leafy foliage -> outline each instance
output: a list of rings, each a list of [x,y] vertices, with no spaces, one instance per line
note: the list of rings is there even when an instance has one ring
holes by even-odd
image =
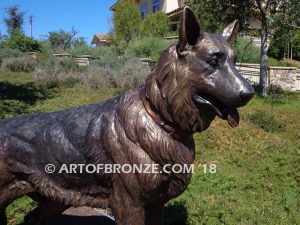
[[[25,36],[20,30],[16,29],[13,31],[12,31],[11,35],[7,40],[5,44],[8,47],[13,49],[17,49],[23,52],[41,51],[42,48],[39,42],[32,38]]]
[[[162,12],[156,12],[158,13],[151,14],[146,16],[142,23],[142,32],[141,30],[142,36],[147,36],[164,37],[166,34],[168,30],[169,20],[166,14]]]
[[[163,37],[168,32],[169,20],[165,13],[161,12],[155,12],[157,13],[147,15],[143,21],[142,21],[138,6],[135,1],[132,0],[128,1],[121,1],[118,5],[114,14],[114,23],[113,44],[122,52],[129,44],[132,41],[140,39],[142,37],[148,37],[152,36],[159,37]]]
[[[162,51],[166,49],[170,44],[170,42],[162,38],[158,37],[146,37],[139,40],[133,41],[131,42],[126,50],[126,54],[136,57],[148,57],[155,61],[158,60],[159,57]]]
[[[70,49],[73,45],[75,40],[76,45],[77,44],[83,44],[83,39],[74,39],[76,35],[77,33],[78,35],[78,31],[75,30],[74,27],[70,30],[72,31],[65,31],[62,29],[57,30],[59,31],[55,31],[49,32],[49,36],[48,39],[50,46],[51,49],[64,49],[62,50]]]
[[[142,20],[140,14],[137,4],[132,0],[128,0],[130,1],[120,1],[114,13],[113,21],[114,25],[114,35],[113,40],[114,44],[122,48],[122,47],[126,47],[130,41],[139,37],[141,24]]]
[[[21,11],[18,5],[13,5],[13,6],[6,8],[5,11],[7,15],[8,16],[4,18],[4,22],[7,28],[8,33],[12,34],[11,33],[16,29],[21,31],[24,22],[24,18],[25,12]]]
[[[81,47],[87,47],[87,43],[85,39],[86,38],[80,37],[79,38],[75,38],[73,41],[73,46],[74,48]]]
[[[234,43],[233,46],[234,49],[236,49],[238,58],[238,62],[245,63],[259,63],[260,55],[260,49],[253,44],[253,42],[242,37],[238,37]]]
[[[269,54],[275,58],[280,59],[284,58],[284,53],[287,52],[287,48],[288,44],[293,46],[293,58],[300,58],[300,31],[299,33],[300,25],[300,2],[296,0],[289,0],[281,3],[282,4],[277,4],[276,13],[272,18],[273,23],[272,26],[275,32],[270,45]]]
[[[201,24],[204,27],[202,28],[208,32],[209,32],[213,33],[220,30],[224,25],[223,19],[224,19],[222,11],[223,11],[223,5],[222,1],[216,0],[212,0],[214,1],[195,1],[195,3],[191,4],[191,7],[199,19]],[[220,2],[221,4],[218,3]]]

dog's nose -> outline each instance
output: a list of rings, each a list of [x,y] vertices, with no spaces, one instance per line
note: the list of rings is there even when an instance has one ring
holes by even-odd
[[[240,93],[240,98],[241,106],[244,106],[245,105],[253,98],[254,94],[254,89],[252,92],[252,90],[248,92],[242,91]]]

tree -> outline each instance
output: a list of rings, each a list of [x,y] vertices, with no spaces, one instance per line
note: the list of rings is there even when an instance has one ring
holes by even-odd
[[[4,22],[7,28],[8,33],[10,34],[16,29],[22,31],[22,29],[24,21],[25,12],[21,11],[18,5],[13,5],[13,6],[6,8],[5,11],[7,15],[8,16],[4,18]]]
[[[223,6],[224,8],[223,2],[219,0],[215,0],[211,1],[195,1],[190,5],[199,19],[204,30],[205,30],[212,33],[219,31],[224,24],[223,21],[224,17],[223,14]],[[221,5],[217,3],[220,1]]]
[[[200,0],[196,1],[194,0],[190,5],[197,15],[201,22],[201,24],[206,31],[213,33],[220,31],[224,26],[232,22],[236,19],[238,19],[239,23],[241,29],[246,29],[245,25],[247,20],[253,13],[253,5],[251,1],[229,0],[216,0],[202,1]]]
[[[169,20],[166,14],[162,12],[159,12],[146,16],[142,23],[142,30],[141,32],[143,36],[148,36],[161,37],[165,36],[168,31]]]
[[[41,46],[39,42],[32,38],[28,37],[25,36],[20,30],[16,29],[14,30],[13,30],[9,38],[8,38],[4,44],[6,46],[13,49],[17,49],[23,52],[41,51]]]
[[[64,50],[69,49],[72,47],[74,40],[75,35],[79,33],[79,32],[74,29],[74,26],[71,31],[67,32],[61,29],[58,31],[49,32],[49,36],[48,39],[50,46],[50,48],[55,49],[62,49]]]
[[[276,10],[277,12],[272,19],[274,34],[270,45],[269,54],[274,57],[280,59],[284,57],[284,53],[286,53],[289,47],[293,49],[293,57],[300,57],[299,47],[300,25],[300,1],[296,0],[288,0],[278,5]]]
[[[76,48],[77,47],[87,47],[87,43],[85,39],[86,38],[80,37],[78,38],[74,38],[73,42],[72,47]]]
[[[3,48],[4,46],[6,37],[2,34],[1,29],[0,32],[0,47]]]
[[[140,36],[140,29],[142,20],[141,17],[138,7],[134,0],[129,0],[127,1],[121,1],[118,5],[114,14],[113,20],[114,26],[114,32],[113,41],[116,46],[122,47],[126,47],[131,40],[136,39]]]
[[[256,6],[260,13],[261,27],[261,47],[260,70],[260,96],[267,96],[266,88],[267,84],[267,76],[268,72],[267,71],[268,47],[267,40],[271,30],[275,31],[281,29],[285,30],[284,28],[293,29],[300,25],[300,4],[299,0],[255,0]],[[287,29],[286,31],[286,37],[290,36],[290,39],[294,34],[289,35]]]

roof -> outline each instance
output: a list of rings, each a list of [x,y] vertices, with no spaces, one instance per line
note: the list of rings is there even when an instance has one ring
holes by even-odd
[[[119,2],[120,1],[115,2],[110,8],[110,10],[114,11],[116,6]]]
[[[183,11],[184,6],[182,7],[180,7],[174,10],[167,13],[166,14],[169,18],[173,18],[181,15]]]
[[[104,34],[94,34],[94,36],[92,40],[91,44],[96,44],[100,43],[104,44],[108,44],[110,43],[110,39],[108,35]]]

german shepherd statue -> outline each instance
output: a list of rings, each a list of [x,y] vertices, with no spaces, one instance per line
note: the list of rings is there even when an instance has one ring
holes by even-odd
[[[195,146],[192,134],[207,129],[216,116],[227,121],[233,128],[239,125],[239,114],[237,108],[245,105],[254,95],[253,87],[235,69],[236,54],[230,46],[236,38],[238,30],[238,22],[234,21],[219,33],[211,34],[203,31],[197,17],[190,8],[185,7],[181,18],[178,43],[171,46],[163,52],[157,64],[148,77],[144,86],[98,104],[87,105],[57,112],[33,114],[0,121],[0,225],[7,225],[5,209],[13,200],[26,195],[38,202],[38,207],[25,217],[26,224],[42,225],[44,219],[62,212],[69,207],[88,206],[98,208],[111,208],[117,225],[161,225],[164,204],[185,191],[191,179],[191,173],[106,173],[102,171],[92,174],[86,173],[46,173],[45,166],[51,164],[57,168],[63,165],[78,164],[120,164],[158,164],[160,169],[167,164],[192,165],[195,155]]]

